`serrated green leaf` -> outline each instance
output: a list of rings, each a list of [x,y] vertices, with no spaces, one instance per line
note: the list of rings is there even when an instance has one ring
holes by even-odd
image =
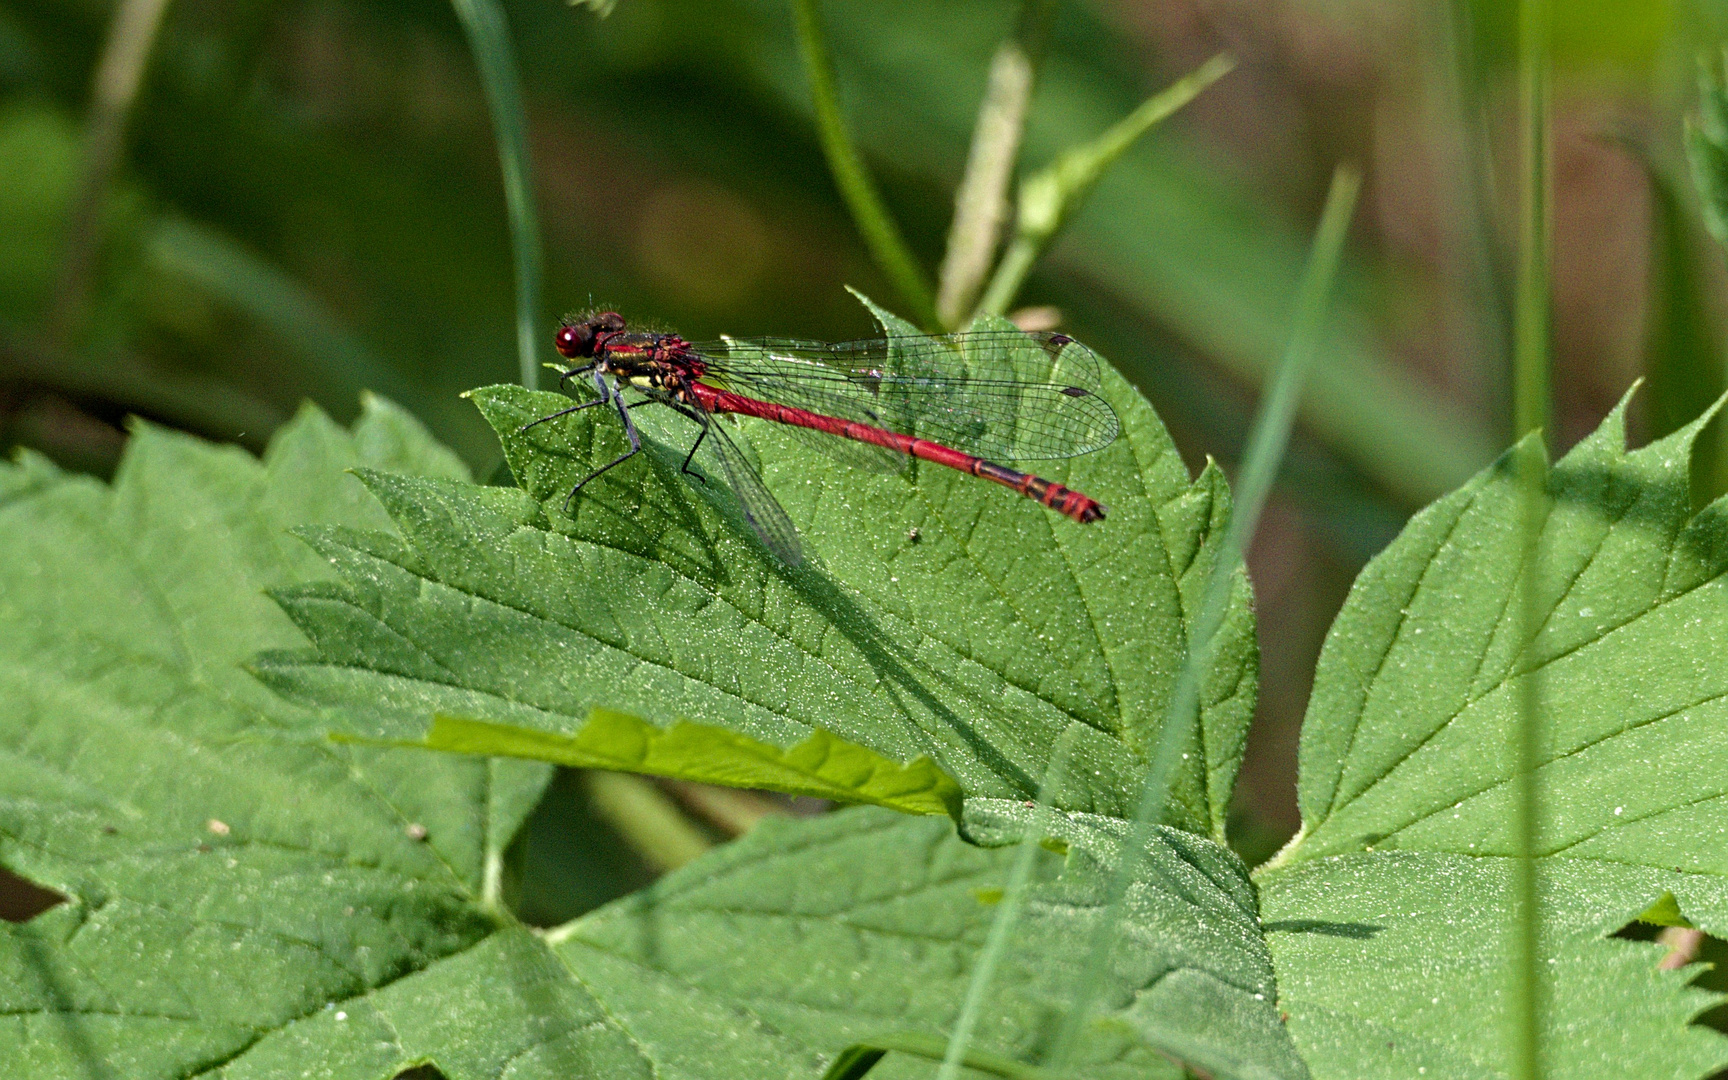
[[[727,1055],[718,1033],[692,1034],[683,1007],[743,1014],[756,1032],[783,1040],[789,1058],[805,1046],[828,1058],[853,1045],[933,1049],[939,1058],[994,910],[978,896],[1002,885],[1014,852],[981,849],[957,841],[948,823],[862,808],[802,822],[774,821],[635,895],[550,934],[559,955],[636,1040],[648,1044],[679,1042],[703,1060]],[[1277,1017],[1275,985],[1244,868],[1227,850],[1180,830],[1161,829],[1130,904],[1131,944],[1116,959],[1107,1006],[1088,1031],[1076,1076],[1180,1076],[1167,1054],[1226,1078],[1307,1076]],[[1035,1065],[1061,1014],[1080,943],[1100,914],[1122,822],[1064,815],[1058,826],[1072,842],[1067,860],[1049,856],[975,1045],[992,1063]],[[1009,807],[990,807],[978,825],[1010,839],[1019,827]]]
[[[1329,856],[1261,876],[1264,927],[1274,956],[1291,1033],[1316,1077],[1364,1080],[1425,1076],[1485,1080],[1507,1076],[1504,1039],[1497,1015],[1507,990],[1510,953],[1503,940],[1512,882],[1512,861],[1426,851]],[[1546,1076],[1692,1079],[1713,1075],[1728,1062],[1728,1039],[1688,1021],[1723,997],[1686,985],[1701,969],[1657,970],[1665,947],[1609,937],[1649,900],[1642,872],[1614,864],[1546,858],[1540,865],[1541,932],[1538,948],[1544,971],[1541,1044]]]
[[[308,569],[285,524],[314,521],[318,540],[410,563],[410,550],[347,470],[366,464],[451,475],[461,470],[388,405],[373,399],[352,435],[310,410],[275,440],[265,462],[145,426],[138,431],[113,489],[61,474],[37,458],[0,470],[0,755],[0,864],[64,892],[70,901],[21,926],[0,925],[0,1056],[31,1077],[321,1076],[371,1080],[427,1063],[451,1080],[678,1076],[722,1079],[815,1076],[861,1032],[882,1030],[883,1004],[921,994],[942,1008],[905,1008],[895,1026],[935,1038],[992,911],[977,895],[999,885],[1006,855],[961,843],[949,823],[877,810],[767,826],[644,896],[555,934],[556,950],[496,909],[496,859],[544,784],[546,766],[326,741],[323,718],[262,692],[239,663],[259,646],[292,647],[300,636],[263,593]],[[1238,863],[1230,888],[1196,870],[1232,858],[1200,838],[1172,831],[1137,918],[1141,945],[1122,969],[1121,999],[1095,1035],[1085,1076],[1174,1075],[1158,1050],[1224,1066],[1217,1076],[1299,1076],[1276,1064],[1289,1044],[1246,1044],[1211,1006],[1218,994],[1259,987],[1270,1014],[1270,975]],[[1031,923],[1019,980],[983,1054],[1032,1054],[1052,997],[1029,976],[1054,976],[1037,933],[1057,937],[1097,906],[1098,875],[1075,845],[1066,871],[1039,894],[1051,917]],[[644,755],[702,752],[708,732],[655,729],[612,716],[611,748],[635,734]],[[814,740],[777,765],[824,777],[847,764],[845,750]],[[900,778],[939,809],[954,796],[914,768]],[[293,594],[310,609],[337,591],[326,579]],[[431,481],[367,473],[374,488]],[[501,503],[520,494],[475,489]]]
[[[1670,892],[1685,918],[1717,934],[1728,928],[1728,864],[1719,845],[1698,842],[1728,827],[1722,784],[1728,673],[1720,658],[1728,641],[1728,502],[1691,513],[1688,464],[1694,439],[1708,416],[1639,451],[1625,450],[1624,402],[1549,472],[1536,590],[1545,617],[1532,641],[1520,640],[1514,595],[1520,562],[1517,482],[1511,456],[1413,518],[1401,536],[1361,574],[1326,642],[1302,736],[1299,839],[1259,876],[1267,919],[1294,927],[1271,938],[1299,1043],[1318,1076],[1406,1076],[1417,1059],[1444,1075],[1499,1075],[1501,1042],[1481,1039],[1471,1004],[1503,989],[1509,948],[1502,939],[1513,855],[1510,732],[1524,678],[1540,673],[1539,860],[1548,979],[1545,1047],[1559,1075],[1695,1076],[1728,1059],[1728,1042],[1685,1022],[1711,999],[1651,970],[1659,957],[1634,943],[1601,939]],[[1372,925],[1373,934],[1327,930]]]
[[[501,850],[532,807],[549,771],[543,766],[328,744],[317,716],[268,694],[240,666],[256,650],[303,640],[261,590],[326,571],[283,528],[297,521],[389,528],[388,520],[344,469],[365,464],[460,476],[462,467],[394,406],[370,398],[353,434],[308,409],[274,441],[265,461],[140,424],[112,488],[58,472],[37,458],[0,469],[0,864],[66,895],[69,901],[23,926],[0,925],[0,1054],[21,1076],[181,1077],[241,1058],[262,1041],[326,1018],[326,1004],[372,994],[485,945],[497,927],[487,894]]]
[[[522,431],[524,424],[568,405],[563,397],[495,386],[471,395],[499,435],[521,492],[362,473],[406,543],[326,528],[303,534],[346,583],[277,593],[317,652],[263,656],[254,668],[274,689],[334,711],[357,736],[420,739],[434,713],[576,736],[596,707],[626,713],[663,730],[680,721],[724,729],[785,752],[821,730],[900,765],[926,755],[969,796],[1031,798],[1058,737],[1073,747],[1061,807],[1121,817],[1131,812],[1136,782],[1151,752],[1228,509],[1227,487],[1215,467],[1191,482],[1162,424],[1132,388],[1107,371],[1105,395],[1122,418],[1123,435],[1108,449],[1041,470],[1106,502],[1109,519],[1082,527],[995,486],[923,462],[906,477],[844,469],[763,422],[739,425],[815,557],[796,569],[777,563],[752,537],[719,479],[695,483],[679,474],[689,433],[682,418],[637,408],[647,451],[596,480],[563,512],[570,486],[624,447],[616,418],[591,409]],[[1166,820],[1219,838],[1252,709],[1256,656],[1246,579],[1241,580],[1203,688],[1203,730],[1186,756]]]
[[[681,722],[663,730],[627,714],[596,709],[575,735],[569,736],[438,715],[420,746],[445,752],[525,758],[576,767],[627,771],[746,788],[767,789],[843,802],[874,804],[912,814],[945,814],[959,822],[962,796],[958,785],[923,756],[903,767],[865,749],[842,741],[818,728],[802,742],[784,751],[717,727]]]

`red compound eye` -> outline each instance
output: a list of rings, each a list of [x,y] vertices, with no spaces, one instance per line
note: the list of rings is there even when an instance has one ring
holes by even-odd
[[[593,341],[593,332],[587,325],[564,325],[558,332],[555,339],[555,347],[560,354],[569,359],[576,359],[587,355],[591,352]]]

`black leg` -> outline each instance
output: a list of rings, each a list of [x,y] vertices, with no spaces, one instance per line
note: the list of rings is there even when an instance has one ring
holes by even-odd
[[[629,450],[604,466],[594,470],[573,487],[563,504],[563,511],[568,515],[572,501],[581,489],[589,483],[615,466],[627,460],[639,452],[641,446],[635,445]]]
[[[567,408],[537,419],[521,426],[517,432],[521,433],[538,424],[580,411],[595,405],[604,403],[601,399],[596,399]]]
[[[599,396],[593,400],[570,407],[532,421],[518,429],[518,433],[524,432],[537,424],[577,412],[597,404],[606,403],[613,396],[600,374],[596,372],[593,380]],[[593,370],[594,364],[589,365],[566,372],[560,378],[560,386],[567,379]]]
[[[563,511],[568,514],[571,503],[582,488],[599,476],[638,453],[641,448],[641,440],[628,411],[629,406],[624,402],[620,393],[615,390],[607,391],[598,376],[595,384],[602,386],[602,392],[614,405],[624,423],[626,435],[630,443],[630,449],[609,463],[593,471],[574,486],[564,502]]]
[[[709,432],[708,426],[703,424],[696,440],[692,445],[681,467],[681,472],[691,476],[706,484],[706,479],[699,473],[691,469],[690,465],[698,449]]]
[[[700,429],[697,440],[692,445],[681,467],[681,472],[692,477],[706,485],[707,481],[702,474],[690,468],[690,464],[703,441],[708,435],[711,418],[705,416],[676,401],[668,400],[666,404],[682,415],[698,424]]]

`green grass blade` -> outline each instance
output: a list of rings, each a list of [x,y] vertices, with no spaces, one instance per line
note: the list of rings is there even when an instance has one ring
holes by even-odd
[[[931,287],[880,195],[848,131],[840,112],[831,59],[814,0],[793,0],[799,46],[809,84],[818,134],[834,179],[875,262],[905,301],[917,322],[932,331],[940,325]]]
[[[1059,742],[1045,771],[1036,799],[1038,820],[1019,842],[1003,891],[1003,896],[968,984],[966,995],[942,1056],[936,1080],[958,1080],[961,1067],[972,1064],[974,1054],[971,1043],[998,969],[1008,950],[1014,930],[1026,905],[1040,839],[1050,831],[1051,809],[1047,801],[1051,793],[1061,788],[1066,764],[1068,742]]]
[[[1191,722],[1198,708],[1199,676],[1209,663],[1212,641],[1223,622],[1242,556],[1288,441],[1303,383],[1322,329],[1327,300],[1360,185],[1360,174],[1353,168],[1340,166],[1336,171],[1298,299],[1295,324],[1286,353],[1261,408],[1249,440],[1237,504],[1206,585],[1201,610],[1166,713],[1153,765],[1148,771],[1133,829],[1124,850],[1129,853],[1144,850],[1163,807],[1181,748],[1188,745]],[[1024,903],[1037,844],[1046,829],[1034,827],[1023,838],[986,945],[980,955],[938,1079],[953,1080],[965,1056],[978,1013]],[[1073,1056],[1080,1027],[1093,1005],[1096,989],[1105,980],[1085,978],[1108,962],[1114,932],[1138,860],[1124,856],[1111,883],[1109,910],[1093,939],[1072,1004],[1049,1060],[1060,1071]],[[1040,815],[1047,815],[1046,793],[1060,787],[1067,757],[1065,741],[1054,748],[1039,791]]]
[[[1522,0],[1520,7],[1520,129],[1522,156],[1520,255],[1514,326],[1513,386],[1516,435],[1548,431],[1550,416],[1549,392],[1551,179],[1549,140],[1550,81],[1547,0]],[[1507,1022],[1508,1058],[1512,1076],[1518,1080],[1538,1080],[1542,1076],[1538,956],[1538,904],[1535,859],[1540,810],[1536,771],[1541,701],[1540,669],[1532,669],[1520,683],[1518,715],[1512,727],[1516,855],[1510,913],[1514,943]],[[1518,463],[1521,557],[1519,600],[1520,640],[1532,641],[1546,616],[1536,585],[1539,543],[1546,514],[1544,440],[1540,437],[1524,447]]]
[[[1290,341],[1273,382],[1260,406],[1246,447],[1243,470],[1237,486],[1237,501],[1221,550],[1207,581],[1200,615],[1164,719],[1157,750],[1147,774],[1135,820],[1111,889],[1109,908],[1091,942],[1071,1004],[1050,1059],[1057,1069],[1064,1067],[1076,1049],[1082,1027],[1106,981],[1097,974],[1108,966],[1128,888],[1138,867],[1138,853],[1143,850],[1168,798],[1169,786],[1184,747],[1188,745],[1199,704],[1199,683],[1247,546],[1289,440],[1297,404],[1322,331],[1328,299],[1360,187],[1360,172],[1343,164],[1336,168],[1300,292]]]
[[[521,90],[502,7],[497,0],[451,0],[475,58],[490,111],[499,152],[516,275],[516,322],[521,384],[532,390],[538,386],[539,307],[543,254],[531,183],[531,171]]]
[[[1696,233],[1672,177],[1634,148],[1644,162],[1652,196],[1645,350],[1649,392],[1646,415],[1649,437],[1656,440],[1682,428],[1709,407],[1728,387],[1722,350],[1716,339],[1709,312]],[[1701,508],[1728,489],[1728,470],[1719,425],[1712,425],[1701,434],[1694,450],[1692,479],[1694,507]]]
[[[1103,172],[1149,130],[1195,98],[1203,90],[1235,67],[1235,59],[1222,52],[1182,79],[1151,97],[1093,141],[1072,148],[1021,184],[1016,235],[978,306],[981,313],[1003,314],[1014,299],[1032,267],[1062,227],[1081,206]]]

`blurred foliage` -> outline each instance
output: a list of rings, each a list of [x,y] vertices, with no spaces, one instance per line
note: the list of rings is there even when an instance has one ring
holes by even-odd
[[[1241,65],[1114,162],[1009,305],[1056,304],[1066,329],[1114,359],[1153,399],[1194,467],[1208,454],[1236,462],[1259,386],[1287,337],[1307,238],[1336,160],[1361,160],[1368,182],[1280,493],[1288,505],[1254,550],[1268,670],[1312,670],[1278,651],[1314,649],[1351,575],[1414,507],[1458,483],[1505,445],[1505,293],[1510,270],[1509,82],[1514,7],[1485,0],[1389,5],[1351,0],[1220,6],[1185,0],[1069,0],[1055,5],[1015,173],[1032,176],[1222,50]],[[485,476],[501,461],[495,440],[459,391],[517,376],[516,275],[493,120],[460,20],[446,0],[181,0],[170,4],[127,126],[124,158],[101,203],[101,245],[87,317],[66,343],[47,332],[96,64],[116,8],[99,0],[0,0],[0,446],[31,445],[80,470],[111,470],[131,413],[256,449],[305,397],[348,420],[364,387],[400,400]],[[874,332],[842,285],[888,294],[823,158],[789,0],[620,0],[618,4],[504,0],[545,257],[540,320],[598,301],[699,338],[734,332],[842,339]],[[1721,200],[1697,161],[1728,144],[1690,139],[1701,196],[1658,186],[1597,134],[1636,135],[1666,176],[1681,172],[1681,115],[1698,109],[1691,58],[1717,52],[1728,22],[1721,3],[1581,1],[1556,7],[1556,404],[1561,435],[1587,432],[1638,373],[1652,375],[1649,431],[1669,429],[1721,386],[1721,251],[1685,242]],[[992,56],[1016,24],[1009,0],[820,0],[840,112],[913,255],[927,272],[937,268]],[[1292,746],[1301,692],[1266,694],[1265,747]],[[1289,794],[1247,794],[1286,828],[1294,824]],[[1259,772],[1251,749],[1247,775],[1289,779],[1293,763]]]
[[[1699,69],[1697,115],[1687,119],[1685,130],[1685,147],[1705,226],[1720,244],[1728,245],[1728,91],[1723,88],[1721,69],[1713,58],[1700,58]]]
[[[1553,4],[1552,57],[1559,70],[1584,68],[1612,72],[1621,77],[1636,78],[1649,73],[1664,58],[1676,22],[1687,14],[1683,0],[1639,0],[1634,4],[1619,0],[1569,0],[1563,5]],[[1516,57],[1518,6],[1494,0],[1468,0],[1469,14],[1475,26],[1480,58],[1485,64],[1510,66]]]

